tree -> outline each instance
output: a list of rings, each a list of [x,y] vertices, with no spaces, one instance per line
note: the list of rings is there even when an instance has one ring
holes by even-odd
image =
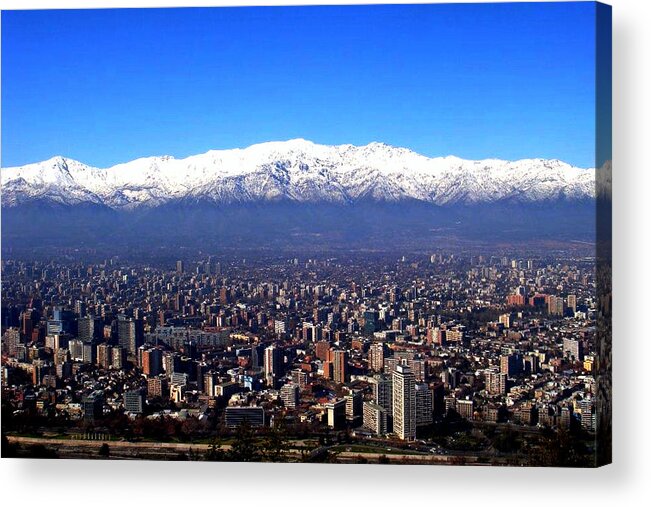
[[[556,433],[550,431],[543,434],[539,441],[528,449],[526,464],[530,466],[582,467],[593,465],[593,456],[589,453],[584,444],[578,437],[572,435],[565,431],[561,430]]]
[[[278,462],[285,461],[286,455],[288,448],[285,431],[281,424],[279,424],[270,430],[263,442],[262,453],[265,461]]]
[[[18,445],[10,443],[6,436],[2,434],[2,441],[1,450],[2,458],[10,458],[18,456]]]
[[[103,443],[100,448],[99,451],[99,455],[104,458],[108,458],[110,454],[110,449],[108,444],[107,443]]]
[[[261,460],[261,450],[259,444],[251,427],[247,420],[244,420],[237,428],[234,441],[230,450],[227,454],[228,461],[244,462],[259,461]]]
[[[211,461],[226,461],[228,458],[227,454],[221,447],[221,440],[217,437],[215,437],[210,444],[208,451],[206,455],[206,460]]]

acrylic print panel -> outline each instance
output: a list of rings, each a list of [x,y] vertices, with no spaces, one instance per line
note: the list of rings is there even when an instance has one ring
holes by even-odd
[[[2,457],[455,465],[599,466],[610,462],[611,29],[610,6],[590,2],[532,3],[9,11],[2,12]]]

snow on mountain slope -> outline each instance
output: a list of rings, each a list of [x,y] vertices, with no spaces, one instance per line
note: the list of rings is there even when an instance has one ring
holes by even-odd
[[[351,145],[326,146],[299,139],[289,141],[261,143],[244,149],[213,151],[183,159],[168,157],[143,158],[104,169],[88,166],[76,161],[60,157],[25,166],[1,169],[2,207],[11,207],[39,199],[69,206],[84,203],[103,204],[115,209],[130,209],[144,206],[153,207],[178,200],[205,201],[221,204],[287,200],[301,202],[347,203],[363,200],[386,201],[416,200],[439,205],[491,203],[506,200],[521,202],[541,202],[563,198],[571,200],[595,198],[595,169],[580,169],[557,160],[529,159],[512,162],[492,159],[477,161],[464,160],[454,157],[428,158],[407,149],[376,143],[359,147]]]

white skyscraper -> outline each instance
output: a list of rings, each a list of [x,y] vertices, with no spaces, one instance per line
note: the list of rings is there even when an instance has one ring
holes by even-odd
[[[402,365],[397,365],[393,375],[393,428],[398,437],[404,440],[414,440],[416,436],[416,401],[415,378],[409,367]]]

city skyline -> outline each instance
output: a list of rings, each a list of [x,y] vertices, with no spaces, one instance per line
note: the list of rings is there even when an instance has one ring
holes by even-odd
[[[603,449],[596,437],[595,320],[597,304],[593,294],[597,281],[594,262],[587,254],[569,251],[528,256],[490,250],[468,257],[466,253],[343,255],[339,258],[320,255],[214,254],[187,253],[183,258],[142,261],[117,255],[100,260],[82,252],[65,261],[63,254],[37,261],[3,256],[3,371],[8,383],[2,399],[18,409],[2,425],[18,455],[29,456],[30,444],[40,442],[61,457],[87,457],[99,452],[115,458],[174,459],[188,452],[181,440],[197,438],[191,455],[198,460],[454,464],[504,464],[595,466]],[[24,438],[18,429],[40,424],[65,436],[57,442],[45,436]],[[545,449],[558,439],[571,438],[571,451],[556,455]],[[168,446],[159,453],[145,442],[152,437]],[[225,442],[247,438],[247,451]],[[215,446],[200,442],[211,435]],[[511,432],[510,441],[499,436]]]

